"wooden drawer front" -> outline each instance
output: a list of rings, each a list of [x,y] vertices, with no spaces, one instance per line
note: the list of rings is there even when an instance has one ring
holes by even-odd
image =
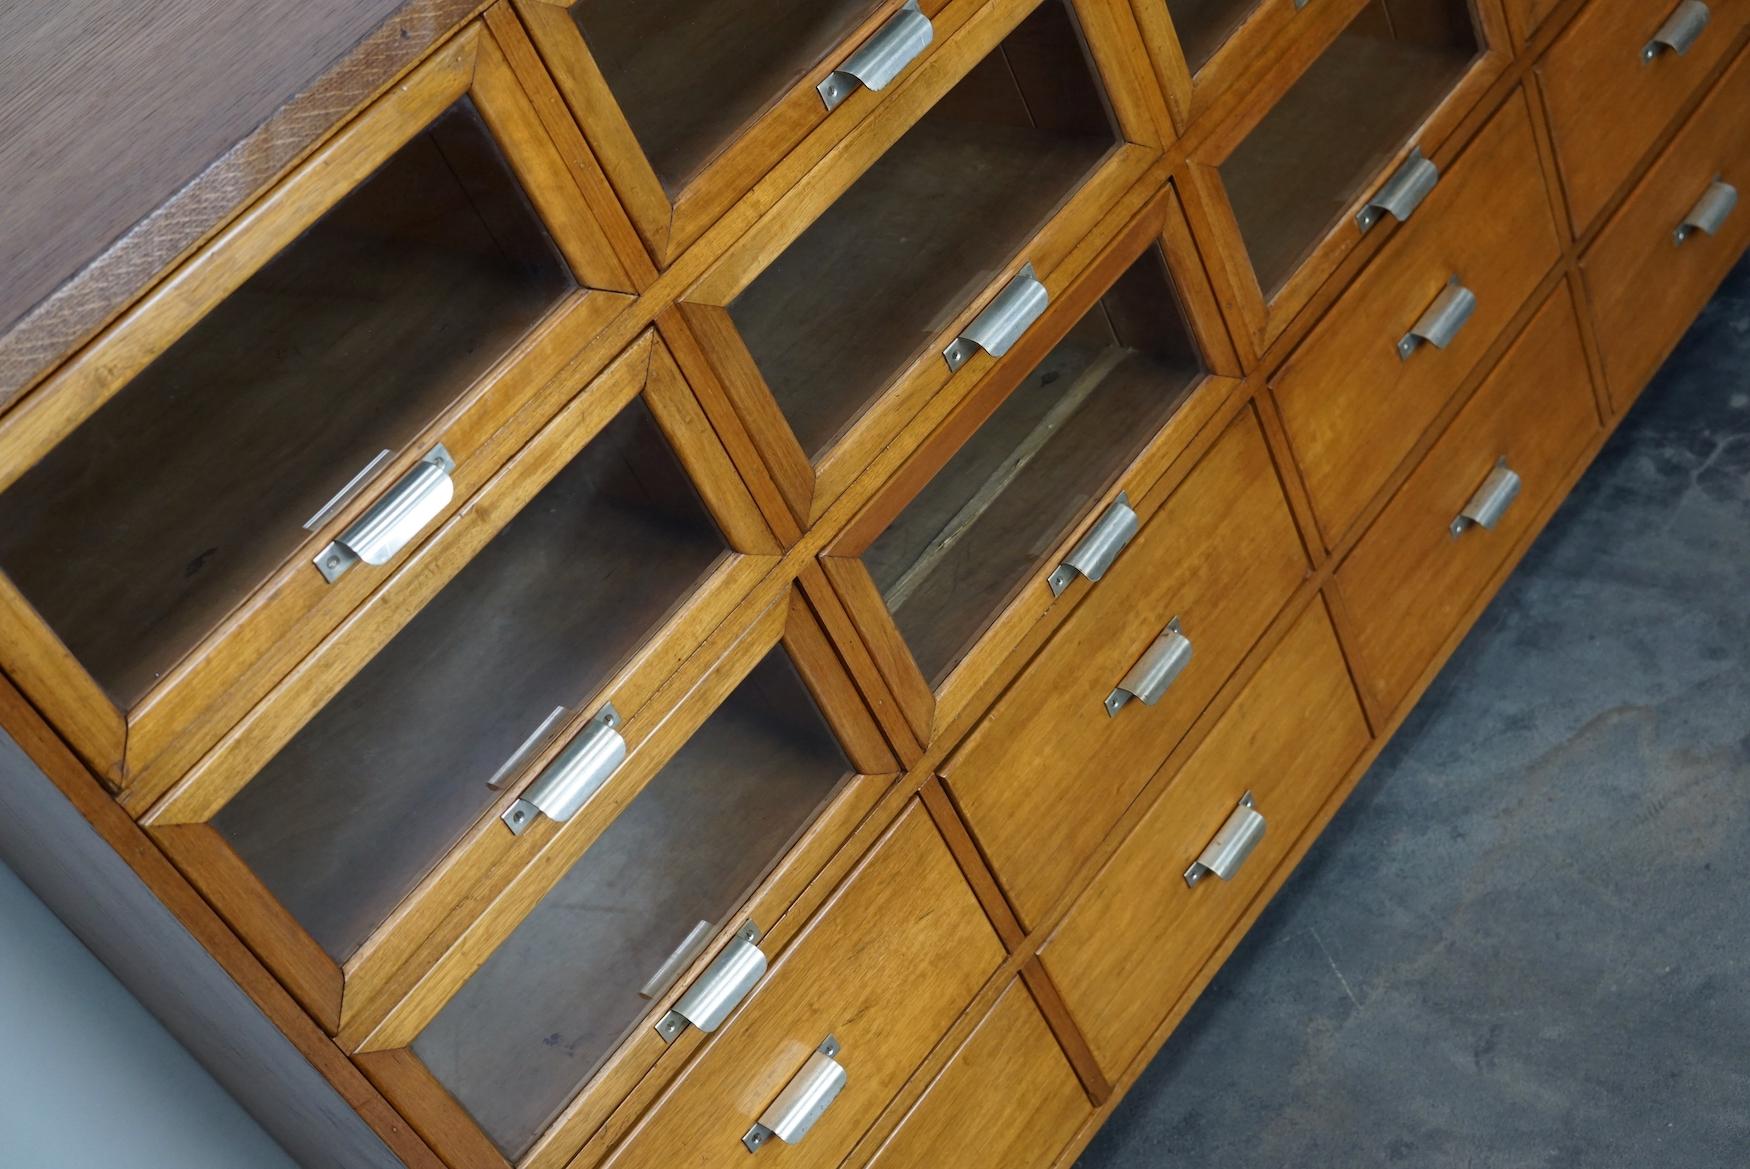
[[[1286,428],[1326,541],[1334,543],[1384,482],[1560,256],[1560,243],[1540,172],[1532,127],[1523,97],[1515,95],[1492,120],[1375,264],[1356,281],[1279,373],[1273,385]],[[1474,314],[1443,349],[1425,342],[1403,357],[1399,344],[1456,278],[1477,297]]]
[[[1556,41],[1537,70],[1544,86],[1552,132],[1576,232],[1583,234],[1637,162],[1731,48],[1750,18],[1750,0],[1709,0],[1710,17],[1704,31],[1682,55],[1665,48],[1649,61],[1643,51],[1678,6],[1678,0],[1592,0]]]
[[[1694,231],[1679,245],[1674,233],[1716,179],[1730,184],[1741,192],[1750,192],[1750,134],[1744,121],[1750,108],[1750,52],[1746,51],[1587,251],[1580,265],[1597,324],[1611,401],[1617,409],[1626,408],[1666,356],[1750,240],[1750,206],[1736,207],[1712,237]]]
[[[1093,1110],[1069,1063],[1025,986],[1016,980],[872,1160],[870,1169],[911,1169],[930,1165],[965,1169],[1032,1169],[1052,1164],[1064,1144]]]
[[[1307,572],[1306,559],[1255,416],[1247,409],[1166,503],[942,772],[1022,922],[1039,921],[1073,875],[1191,725]],[[1175,617],[1194,648],[1191,660],[1154,707],[1133,699],[1113,717],[1102,704]]]
[[[842,1046],[837,1058],[848,1074],[844,1090],[798,1144],[771,1141],[759,1151],[761,1166],[836,1166],[957,1017],[1003,957],[1003,948],[922,805],[914,804],[774,966],[764,985],[653,1108],[608,1163],[616,1168],[746,1167],[749,1155],[742,1138],[830,1035]]]
[[[1359,674],[1382,713],[1396,707],[1488,581],[1535,520],[1599,425],[1571,293],[1565,284],[1556,291],[1382,513],[1336,575],[1351,616]],[[1492,529],[1466,523],[1456,536],[1451,527],[1502,459],[1522,483],[1520,494]]]
[[[1315,600],[1077,903],[1043,949],[1041,959],[1106,1075],[1116,1079],[1136,1056],[1297,840],[1368,740],[1368,731],[1325,608]],[[1267,827],[1254,849],[1228,881],[1205,873],[1193,888],[1182,876],[1249,792]]]

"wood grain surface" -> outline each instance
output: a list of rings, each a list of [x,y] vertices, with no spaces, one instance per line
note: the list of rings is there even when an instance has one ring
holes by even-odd
[[[142,5],[95,0],[78,6],[23,3],[0,6],[0,204],[8,209],[0,225],[0,331],[0,407],[117,313],[174,261],[216,228],[479,6],[476,0],[272,0],[233,6],[178,0]]]

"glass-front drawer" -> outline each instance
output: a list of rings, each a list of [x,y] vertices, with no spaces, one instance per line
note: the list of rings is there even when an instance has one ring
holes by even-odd
[[[823,564],[873,646],[904,646],[904,654],[885,661],[897,693],[924,701],[979,684],[1012,647],[1018,633],[1079,583],[1075,596],[1114,563],[1142,522],[1138,509],[1150,484],[1233,382],[1225,377],[1200,396],[1212,372],[1234,372],[1224,335],[1175,201],[1168,197],[1150,217],[1145,233],[1116,245],[1029,344],[1040,356],[1016,377],[994,376],[976,390],[828,549]],[[920,737],[941,720],[920,717]],[[1168,250],[1185,262],[1169,265]]]
[[[1134,112],[1109,98],[1104,55],[1085,36],[1074,4],[1045,0],[984,52],[912,125],[890,129],[895,141],[854,174],[828,167],[776,207],[689,292],[681,308],[706,345],[727,391],[751,417],[750,430],[784,483],[799,483],[791,503],[810,519],[923,400],[964,368],[1000,356],[1067,278],[1058,268],[1151,161],[1155,151],[1126,143],[1148,133]]]
[[[366,1067],[391,1067],[385,1086],[392,1098],[424,1081],[443,1087],[409,1119],[433,1130],[466,1130],[451,1153],[472,1156],[471,1164],[565,1165],[592,1130],[591,1118],[625,1091],[613,1069],[641,1069],[666,1056],[681,1058],[706,1034],[734,1025],[733,1010],[762,980],[781,918],[829,853],[890,782],[891,755],[871,747],[872,715],[847,699],[841,668],[799,594],[774,605],[782,629],[763,621],[699,685],[712,695],[666,717],[681,724],[671,744],[650,740],[606,780],[579,856],[537,893],[513,889],[487,913],[490,921],[462,947],[492,947],[486,960],[440,967],[390,1020],[385,1032],[406,1045],[364,1053]]]
[[[428,532],[457,496],[490,474],[481,441],[558,369],[560,353],[593,333],[626,298],[588,290],[591,280],[612,276],[580,198],[547,141],[520,133],[534,115],[483,32],[426,66],[284,188],[97,344],[104,357],[75,365],[0,423],[0,463],[12,469],[0,497],[0,567],[29,628],[13,651],[27,687],[49,660],[107,725],[79,746],[113,780],[126,781],[150,761],[140,754],[184,734],[196,708],[240,683],[259,692],[291,658],[260,650],[283,632],[314,639],[383,578],[383,567]]]
[[[489,831],[505,848],[530,825],[494,823],[514,791],[527,818],[565,818],[557,805],[527,802],[531,768],[562,740],[593,734],[605,703],[615,703],[611,731],[638,712],[696,641],[695,624],[719,621],[776,557],[739,553],[727,532],[740,533],[748,503],[715,481],[696,487],[687,470],[712,451],[693,431],[697,409],[676,379],[645,378],[653,346],[646,338],[508,467],[503,480],[472,503],[464,520],[444,531],[213,751],[146,820],[172,849],[221,857],[227,880],[211,893],[246,938],[262,939],[270,963],[305,972],[304,996],[332,1028],[361,952],[470,837]]]
[[[605,165],[661,264],[673,259],[781,159],[806,139],[824,151],[820,136],[837,137],[850,129],[936,50],[976,5],[968,0],[518,0],[518,9],[583,130]]]
[[[1201,149],[1198,169],[1218,205],[1212,218],[1225,237],[1219,246],[1247,259],[1224,267],[1244,273],[1237,292],[1259,349],[1268,345],[1359,239],[1390,221],[1408,219],[1440,178],[1433,155],[1474,97],[1501,71],[1505,58],[1501,19],[1495,7],[1478,8],[1469,0],[1370,0],[1333,32],[1275,100]],[[1295,47],[1306,57],[1318,43],[1315,29]],[[1329,13],[1307,20],[1332,24]]]
[[[1284,32],[1304,28],[1308,0],[1129,0],[1139,27],[1182,127],[1206,115],[1238,79],[1281,50]]]

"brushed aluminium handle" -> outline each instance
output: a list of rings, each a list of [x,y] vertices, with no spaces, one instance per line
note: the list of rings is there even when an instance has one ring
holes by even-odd
[[[750,921],[745,923],[708,967],[655,1026],[657,1033],[667,1042],[672,1042],[690,1025],[705,1033],[713,1033],[763,978],[768,968],[768,958],[757,944],[761,934],[756,924]]]
[[[1444,350],[1452,342],[1474,313],[1478,303],[1477,296],[1454,277],[1406,334],[1395,345],[1400,360],[1407,360],[1425,343]]]
[[[1522,485],[1520,476],[1511,470],[1503,456],[1448,528],[1453,536],[1460,536],[1471,527],[1479,526],[1485,529],[1493,529],[1518,496]]]
[[[1716,178],[1674,232],[1675,243],[1680,246],[1697,232],[1713,237],[1738,205],[1739,193],[1736,187],[1720,179]]]
[[[1098,582],[1141,527],[1140,517],[1131,506],[1126,493],[1120,492],[1113,503],[1075,546],[1062,563],[1048,576],[1048,583],[1053,595],[1061,595],[1079,574],[1094,582]]]
[[[1193,655],[1193,644],[1182,632],[1179,618],[1175,617],[1127,673],[1105,700],[1104,705],[1109,717],[1114,717],[1133,698],[1151,706],[1158,702],[1189,663]]]
[[[842,1050],[837,1040],[829,1035],[810,1057],[803,1067],[767,1108],[741,1140],[749,1152],[755,1152],[770,1140],[776,1139],[788,1144],[795,1144],[802,1140],[841,1092],[847,1081],[846,1069],[834,1059]]]
[[[977,349],[982,349],[995,358],[1007,353],[1013,344],[1046,310],[1050,301],[1049,292],[1036,275],[1033,265],[1028,262],[942,353],[951,371],[957,371],[969,361]]]
[[[410,542],[421,529],[445,509],[453,497],[454,460],[440,443],[355,521],[315,557],[313,563],[329,583],[337,582],[356,562],[382,566]]]
[[[933,40],[934,32],[930,19],[920,11],[918,0],[910,0],[821,82],[817,89],[828,111],[834,110],[861,85],[873,91],[881,90],[915,60]]]
[[[1645,62],[1652,63],[1668,50],[1682,56],[1693,45],[1710,21],[1711,12],[1704,0],[1682,0],[1643,49],[1642,56]]]
[[[1359,212],[1355,222],[1364,235],[1388,213],[1399,222],[1406,221],[1434,189],[1440,178],[1438,166],[1417,148],[1413,148],[1406,160]]]
[[[1213,875],[1223,880],[1230,880],[1236,875],[1266,831],[1266,819],[1255,807],[1253,793],[1248,791],[1241,798],[1238,805],[1199,856],[1183,874],[1188,887],[1194,887],[1207,875]]]
[[[622,720],[612,704],[605,704],[554,760],[524,790],[523,794],[502,814],[501,819],[514,835],[520,835],[543,813],[556,822],[567,822],[615,772],[628,755],[627,743],[617,730]]]

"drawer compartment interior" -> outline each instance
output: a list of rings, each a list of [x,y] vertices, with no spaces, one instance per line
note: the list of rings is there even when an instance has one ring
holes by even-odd
[[[945,320],[1024,245],[1118,143],[1116,125],[1071,11],[1064,0],[1046,0],[733,300],[729,315],[808,457],[817,457],[942,329]]]
[[[612,1051],[699,954],[735,923],[730,917],[852,770],[786,651],[775,647],[590,846],[583,856],[412,1043],[412,1051],[513,1162],[522,1156]]]
[[[725,146],[881,7],[880,0],[579,0],[569,12],[658,178],[671,194],[677,193]]]
[[[217,813],[213,826],[332,958],[343,962],[499,795],[490,783],[556,707],[574,713],[693,591],[726,552],[723,539],[641,398],[635,398]]]
[[[1204,373],[1203,362],[1185,321],[1161,252],[1156,246],[1145,252],[991,414],[865,551],[863,559],[926,679],[938,685],[1051,550],[1183,403]]]
[[[1464,76],[1482,48],[1469,0],[1377,0],[1365,8],[1291,87],[1220,166],[1221,178],[1265,299],[1272,299],[1363,192],[1383,179],[1384,166]]]
[[[465,96],[184,335],[0,496],[0,566],[118,706],[129,708],[306,542],[328,504],[362,473],[411,442],[575,287],[574,279],[470,99]]]

